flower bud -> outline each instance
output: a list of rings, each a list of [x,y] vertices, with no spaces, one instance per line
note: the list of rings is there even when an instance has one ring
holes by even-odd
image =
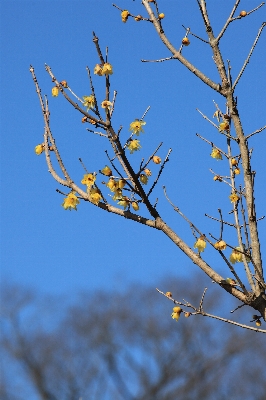
[[[158,16],[159,19],[163,19],[165,16],[165,14],[164,13],[160,13]]]
[[[160,164],[161,162],[161,158],[158,156],[153,156],[153,162],[156,164]]]
[[[182,44],[185,46],[188,46],[190,43],[189,39],[186,37],[185,36],[182,40]]]

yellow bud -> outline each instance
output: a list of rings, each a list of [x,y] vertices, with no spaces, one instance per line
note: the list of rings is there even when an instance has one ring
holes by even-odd
[[[241,173],[241,171],[239,167],[237,167],[234,169],[234,173],[237,175]]]
[[[161,162],[161,158],[158,156],[153,156],[153,162],[156,164],[160,164]]]
[[[261,321],[260,320],[256,320],[256,326],[261,326]]]
[[[126,181],[127,180],[122,179],[121,178],[118,182],[118,187],[121,189],[123,189],[124,185],[125,187]]]
[[[147,168],[145,169],[144,170],[144,171],[147,176],[151,176],[152,174],[152,172]]]
[[[182,44],[185,46],[188,46],[190,43],[189,39],[186,37],[185,36],[182,40]]]
[[[164,13],[160,13],[158,16],[159,19],[163,19],[165,16],[165,14]]]
[[[69,87],[68,86],[66,81],[64,80],[59,83],[65,88]]]
[[[241,11],[240,14],[241,17],[245,17],[247,14],[247,12],[245,11]]]
[[[40,144],[36,146],[35,148],[35,152],[38,156],[39,155],[44,151],[44,144]]]
[[[101,170],[102,174],[104,174],[106,176],[111,176],[112,174],[112,170],[107,166],[106,166]]]
[[[141,183],[145,184],[145,186],[148,182],[148,177],[144,174],[140,174],[140,179]]]
[[[170,292],[166,292],[166,296],[168,297],[172,297],[172,293]]]
[[[132,202],[131,205],[134,210],[137,211],[139,210],[139,206],[137,202]]]
[[[52,95],[53,97],[57,97],[59,95],[59,91],[58,86],[57,88],[56,86],[52,88]]]
[[[134,21],[139,21],[143,19],[141,15],[137,15],[134,19],[136,20]]]
[[[187,318],[191,316],[191,313],[189,312],[185,312],[184,315],[186,318]]]
[[[233,158],[231,161],[232,166],[237,166],[238,163],[236,159]]]
[[[85,115],[81,120],[82,124],[83,123],[87,122],[87,118]]]

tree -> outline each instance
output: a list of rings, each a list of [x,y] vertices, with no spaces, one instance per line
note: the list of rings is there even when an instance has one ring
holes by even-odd
[[[188,399],[200,398],[221,400],[225,398],[263,400],[265,393],[265,372],[264,364],[265,342],[260,334],[254,341],[252,332],[241,330],[235,341],[235,328],[217,324],[212,320],[198,317],[187,319],[187,323],[180,324],[178,330],[173,331],[174,320],[161,318],[169,311],[168,302],[162,302],[153,287],[141,286],[133,286],[121,292],[111,291],[83,292],[71,303],[64,297],[48,297],[22,286],[7,283],[2,292],[2,311],[1,315],[2,329],[1,341],[3,366],[2,383],[2,398],[9,400],[32,399],[52,400],[101,399],[153,399],[174,400],[178,397]],[[178,288],[180,295],[187,294],[195,303],[200,297],[195,293],[193,282],[173,278],[161,283],[162,287]],[[213,289],[206,301],[207,307],[215,313],[220,312],[221,305],[225,300],[225,294],[218,299]],[[203,276],[196,275],[199,284],[204,285]]]
[[[107,181],[102,189],[96,181],[96,172],[89,172],[80,158],[85,173],[81,183],[87,187],[86,191],[71,176],[61,156],[50,127],[50,117],[47,97],[43,98],[33,67],[30,68],[39,98],[45,122],[44,142],[38,145],[35,150],[38,155],[44,152],[49,171],[57,182],[70,189],[70,193],[58,192],[66,196],[62,204],[65,209],[76,209],[81,199],[106,211],[158,230],[165,234],[172,242],[188,256],[190,260],[208,275],[210,279],[240,301],[240,306],[249,305],[256,311],[252,319],[258,327],[253,327],[209,314],[203,310],[204,291],[199,306],[174,300],[171,293],[164,293],[167,298],[197,314],[213,317],[249,329],[262,332],[266,331],[259,328],[262,319],[266,320],[266,308],[265,283],[258,232],[254,190],[255,174],[251,166],[252,151],[249,142],[254,135],[264,130],[265,126],[245,135],[237,103],[237,86],[248,64],[265,25],[263,22],[247,57],[237,76],[233,79],[230,61],[225,62],[220,49],[220,43],[229,26],[236,21],[247,17],[251,14],[260,10],[264,3],[249,11],[242,11],[237,15],[237,9],[241,0],[235,1],[231,12],[219,34],[215,35],[207,10],[207,1],[197,1],[206,32],[206,38],[199,37],[187,27],[184,37],[180,39],[180,48],[174,48],[163,29],[164,14],[159,12],[159,2],[143,0],[142,4],[148,16],[136,15],[115,5],[121,12],[122,21],[126,22],[130,18],[153,25],[162,42],[172,55],[163,59],[150,61],[160,62],[178,60],[204,84],[220,95],[226,104],[225,109],[215,103],[216,124],[200,111],[203,117],[214,126],[219,136],[216,142],[224,138],[223,148],[198,134],[198,136],[212,148],[211,155],[214,159],[229,161],[227,173],[220,174],[213,172],[215,181],[229,186],[233,220],[225,217],[220,208],[218,218],[209,216],[220,224],[220,234],[208,236],[190,220],[183,213],[169,198],[165,187],[164,192],[166,198],[175,210],[189,225],[196,241],[193,249],[181,238],[179,232],[173,230],[163,218],[157,207],[157,200],[152,197],[162,173],[170,157],[171,148],[163,161],[158,155],[161,144],[152,152],[146,161],[142,160],[137,167],[132,160],[133,154],[141,149],[139,137],[146,123],[144,119],[149,110],[149,106],[142,117],[130,123],[130,137],[125,137],[122,133],[122,126],[116,130],[112,122],[115,107],[116,91],[111,101],[110,83],[113,72],[108,53],[104,57],[98,38],[93,31],[93,39],[99,59],[93,73],[105,81],[105,97],[103,101],[96,94],[90,70],[87,66],[91,89],[90,95],[79,98],[68,85],[66,80],[59,81],[47,64],[45,68],[55,85],[52,89],[52,95],[56,98],[60,92],[65,98],[82,116],[82,122],[92,125],[88,130],[102,137],[110,143],[113,154],[106,153],[108,164],[99,172]],[[196,67],[183,55],[185,48],[190,45],[189,37],[194,37],[212,50],[212,57],[219,75],[217,83]],[[207,244],[220,256],[232,275],[228,278],[222,276],[215,267],[203,259],[202,254]],[[242,277],[235,267],[235,263],[243,263],[246,278]],[[157,175],[146,191],[146,185],[151,181],[152,165],[158,168]],[[184,309],[178,306],[174,308],[173,318],[178,319],[180,314]],[[51,157],[53,151],[61,172],[61,177],[57,172]],[[110,203],[107,198],[108,189],[112,198],[122,209]],[[225,239],[224,226],[230,227],[231,231]],[[226,248],[231,249],[231,255],[226,256],[224,252]],[[141,211],[145,206],[146,212]]]

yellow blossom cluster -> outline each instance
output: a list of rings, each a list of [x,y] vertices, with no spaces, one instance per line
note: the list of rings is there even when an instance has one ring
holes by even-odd
[[[106,185],[110,190],[113,194],[112,200],[119,202],[117,204],[123,207],[125,208],[123,209],[129,208],[130,204],[134,210],[137,211],[139,210],[139,206],[137,202],[135,201],[131,201],[128,197],[123,194],[122,190],[126,184],[126,180],[125,179],[121,179],[117,180],[111,177],[110,178]],[[101,172],[105,171],[105,176],[111,176],[107,174],[109,174],[111,170],[107,165]]]
[[[109,63],[104,63],[103,65],[101,64],[96,64],[95,68],[94,69],[94,74],[99,76],[108,75],[112,75],[113,73],[113,68],[111,64]]]
[[[64,200],[62,204],[62,205],[65,210],[69,209],[71,211],[73,209],[77,211],[77,207],[75,206],[80,203],[76,195],[72,192],[70,192],[66,198]]]
[[[91,173],[86,173],[81,181],[81,183],[87,186],[87,193],[88,193],[90,197],[90,201],[94,204],[98,205],[99,201],[103,198],[102,197],[100,190],[96,187],[93,187],[93,184],[94,186],[96,180],[96,176],[95,175]]]

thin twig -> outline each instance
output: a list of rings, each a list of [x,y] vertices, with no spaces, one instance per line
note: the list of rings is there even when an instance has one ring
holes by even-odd
[[[234,90],[242,75],[249,62],[249,61],[257,43],[261,34],[263,30],[266,25],[266,22],[264,22],[260,28],[253,44],[247,58],[244,63],[242,68],[239,73],[233,85],[233,90]]]
[[[189,303],[184,304],[184,303],[178,301],[171,297],[167,296],[166,295],[166,294],[157,288],[156,289],[159,293],[163,295],[169,300],[170,300],[176,304],[179,304],[191,308],[197,311],[194,313],[190,313],[193,315],[202,315],[202,316],[211,318],[219,320],[223,322],[224,322],[238,326],[242,328],[258,332],[265,333],[266,333],[266,330],[264,330],[246,325],[244,324],[238,323],[234,321],[224,318],[207,313],[198,309],[197,309]]]
[[[169,161],[169,157],[172,150],[171,148],[170,148],[165,159],[162,164],[155,180],[148,193],[147,192],[147,197],[149,197],[157,183],[158,183],[158,181],[163,170],[166,163],[167,162]]]
[[[254,135],[258,133],[259,133],[265,129],[266,129],[266,124],[265,126],[253,132],[245,137],[246,141],[247,140]]]
[[[141,59],[141,62],[162,62],[170,60],[172,60],[175,58],[172,56],[170,57],[160,59],[152,60]]]

